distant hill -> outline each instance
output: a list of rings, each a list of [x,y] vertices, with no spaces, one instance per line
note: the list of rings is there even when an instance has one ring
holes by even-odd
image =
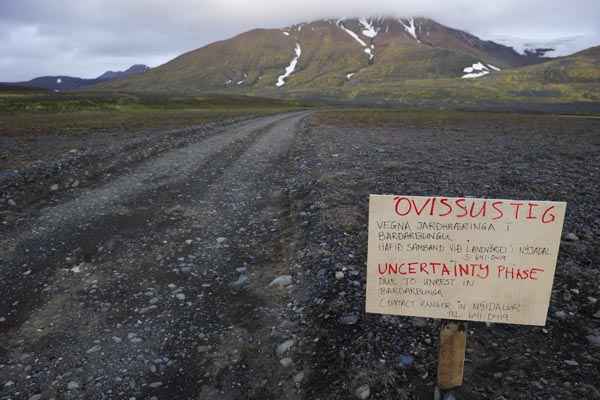
[[[124,71],[108,71],[96,78],[92,79],[87,79],[60,75],[58,76],[47,76],[35,78],[29,81],[24,82],[4,83],[1,85],[36,88],[40,88],[52,91],[66,91],[79,89],[105,82],[121,79],[135,75],[141,74],[151,69],[144,65],[135,65]]]
[[[554,59],[539,65],[508,71],[502,76],[496,78],[507,80],[517,80],[527,82],[535,82],[541,84],[563,84],[568,83],[579,84],[600,83],[600,45],[577,53],[570,56]]]
[[[565,104],[600,103],[600,45],[566,57],[557,58],[538,64],[504,69],[472,79],[453,78],[400,80],[383,83],[370,83],[356,86],[353,91],[334,89],[325,89],[321,92],[327,97],[373,103],[437,104],[477,106],[484,104],[541,104],[556,103]],[[310,91],[298,90],[292,94],[296,96],[310,97],[314,94]],[[583,105],[575,109],[587,109]],[[471,73],[477,74],[475,70]]]
[[[101,82],[100,80],[94,79],[87,79],[65,76],[45,76],[43,77],[38,77],[26,82],[20,82],[14,83],[11,85],[42,88],[52,91],[65,91],[77,89],[87,86],[90,86]]]

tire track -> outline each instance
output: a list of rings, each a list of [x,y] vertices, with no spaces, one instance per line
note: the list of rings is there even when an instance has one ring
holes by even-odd
[[[288,199],[284,189],[287,169],[279,167],[286,164],[287,154],[293,140],[299,117],[284,122],[272,128],[241,156],[211,188],[211,193],[205,200],[188,205],[186,217],[198,238],[197,250],[193,252],[196,276],[189,281],[175,280],[176,284],[187,287],[186,292],[192,291],[200,301],[199,311],[179,316],[175,330],[184,333],[165,343],[165,350],[172,354],[185,349],[186,365],[194,367],[183,370],[172,369],[165,373],[169,380],[162,391],[148,390],[145,395],[160,394],[184,398],[288,398],[297,398],[289,375],[294,373],[294,367],[283,368],[274,350],[278,343],[293,337],[293,323],[287,318],[289,294],[285,288],[273,288],[268,285],[277,276],[290,274],[290,267],[286,253],[289,230],[287,216],[289,209]],[[203,345],[194,348],[199,334],[203,339]],[[210,324],[210,329],[199,332],[205,324]],[[185,252],[177,255],[178,259],[186,256]]]
[[[168,185],[176,185],[188,178],[199,169],[211,170],[209,164],[236,145],[247,145],[272,124],[289,117],[285,115],[257,119],[187,147],[176,149],[158,158],[146,161],[131,173],[120,177],[97,188],[85,191],[78,197],[59,205],[40,210],[40,216],[24,234],[14,237],[6,236],[3,240],[12,243],[12,249],[1,256],[0,278],[4,295],[0,300],[0,314],[6,321],[0,325],[0,333],[20,324],[31,309],[40,304],[44,285],[58,267],[65,263],[66,254],[80,245],[88,259],[96,244],[115,231],[110,225],[115,225],[126,231],[134,230],[149,216],[149,211],[137,213],[122,212],[124,205]]]

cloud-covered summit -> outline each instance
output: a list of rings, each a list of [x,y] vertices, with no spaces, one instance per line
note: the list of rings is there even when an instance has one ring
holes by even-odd
[[[279,27],[321,18],[370,15],[427,16],[447,25],[469,31],[485,38],[509,37],[532,41],[536,38],[547,38],[548,43],[561,38],[585,37],[582,43],[600,43],[600,3],[596,0],[576,0],[569,2],[558,0],[502,0],[483,2],[468,0],[441,1],[435,0],[373,0],[368,2],[352,0],[257,0],[249,2],[245,0],[58,0],[51,1],[20,0],[0,2],[0,81],[17,81],[48,74],[59,74],[92,77],[110,69],[121,69],[133,64],[140,63],[156,66],[181,53],[256,27]]]

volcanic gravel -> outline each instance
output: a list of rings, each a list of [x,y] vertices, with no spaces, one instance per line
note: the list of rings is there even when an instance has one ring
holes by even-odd
[[[600,399],[600,337],[599,240],[600,119],[498,114],[442,120],[398,119],[373,125],[349,118],[327,119],[320,113],[295,113],[187,130],[183,141],[172,140],[159,151],[133,152],[112,150],[114,164],[96,163],[84,184],[75,185],[82,163],[51,169],[52,160],[9,174],[4,169],[0,259],[0,399],[393,399],[432,399],[435,382],[439,320],[375,315],[364,313],[368,194],[442,195],[567,201],[567,214],[548,319],[545,328],[469,322],[465,384],[454,396],[466,399]],[[168,136],[147,137],[140,149],[149,149]]]

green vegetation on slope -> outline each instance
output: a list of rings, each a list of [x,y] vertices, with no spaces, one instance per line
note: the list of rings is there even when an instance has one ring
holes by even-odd
[[[341,87],[326,87],[321,89],[320,94],[324,97],[375,103],[427,104],[435,102],[439,104],[456,105],[478,105],[486,102],[503,104],[516,103],[559,103],[600,102],[600,46],[571,56],[553,60],[540,64],[505,70],[476,79],[444,78],[419,79],[411,77],[405,69],[402,78],[380,81],[375,77],[357,75],[355,81]],[[314,96],[314,91],[307,87],[297,88],[290,88],[290,95],[301,98]],[[465,62],[453,51],[453,57],[448,59],[448,64]],[[428,56],[416,57],[414,64],[423,63],[426,70]],[[431,49],[430,53],[434,55],[443,49]],[[368,72],[373,76],[378,71],[376,67]],[[412,63],[407,63],[401,68],[406,68]]]
[[[600,83],[600,47],[595,47],[571,56],[557,59],[538,65],[508,71],[504,74],[497,77],[507,82],[536,82],[545,84],[580,83]]]
[[[48,91],[40,88],[26,87],[14,85],[4,84],[0,84],[0,99],[7,97],[29,96],[37,94],[38,95],[43,95],[48,93]]]

